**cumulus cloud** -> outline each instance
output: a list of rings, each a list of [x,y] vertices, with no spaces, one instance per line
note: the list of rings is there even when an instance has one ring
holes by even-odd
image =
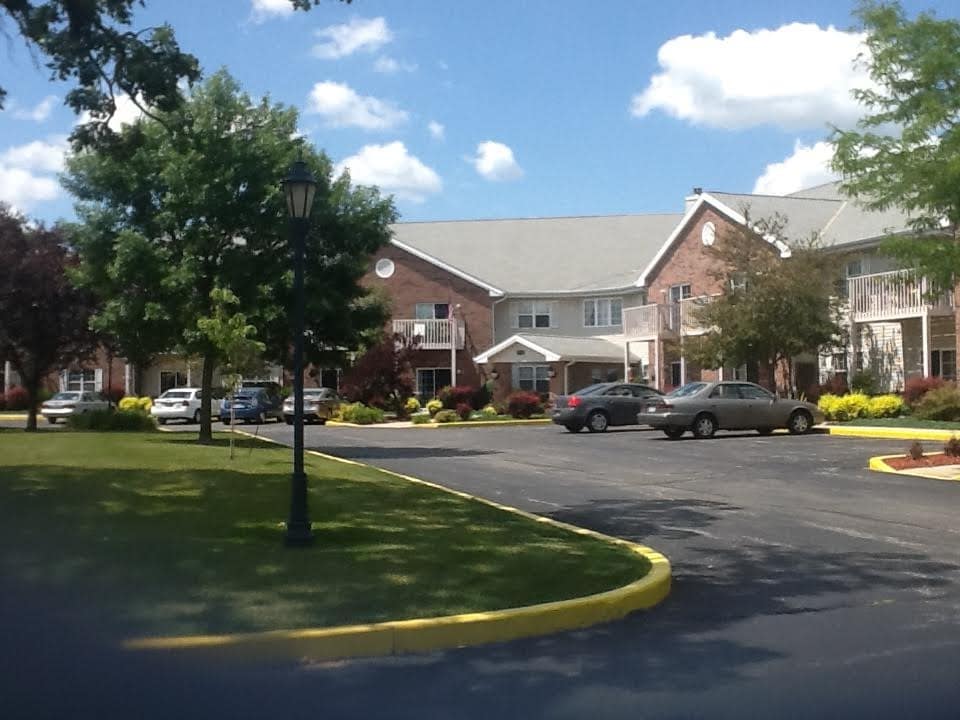
[[[507,145],[493,141],[484,141],[477,146],[476,156],[470,160],[479,174],[486,179],[492,181],[505,181],[517,179],[523,175],[523,171],[515,159],[512,149]]]
[[[29,120],[36,122],[42,122],[48,119],[54,106],[59,98],[54,95],[49,95],[42,99],[37,105],[32,108],[13,108],[13,116],[18,119]]]
[[[376,185],[385,193],[395,195],[399,198],[419,203],[424,201],[428,195],[438,193],[442,188],[442,181],[437,173],[410,153],[402,142],[396,141],[381,145],[366,145],[356,154],[345,159],[336,165],[334,169],[335,175],[340,175],[345,169],[349,170],[352,182],[359,185]]]
[[[294,11],[293,6],[289,0],[252,0],[251,17],[251,21],[259,24],[276,17],[286,17],[291,15]]]
[[[128,95],[124,94],[120,94],[114,97],[115,107],[115,112],[108,123],[108,127],[115,132],[121,132],[123,125],[132,125],[138,120],[144,117],[143,113]],[[84,124],[91,121],[91,116],[89,111],[83,111],[77,120],[77,124]]]
[[[631,113],[640,118],[655,110],[695,124],[728,129],[734,129],[769,124],[789,129],[822,128],[825,124],[850,125],[862,115],[863,109],[851,96],[852,89],[874,87],[864,68],[854,60],[866,51],[863,33],[843,32],[831,26],[824,29],[815,24],[792,23],[773,30],[763,29],[751,32],[738,30],[725,37],[718,37],[713,33],[697,36],[686,35],[673,38],[660,47],[657,58],[662,71],[652,77],[647,88],[632,99]]]
[[[61,188],[53,174],[63,169],[64,157],[68,146],[66,136],[58,135],[51,137],[44,141],[36,141],[19,146],[10,147],[0,153],[0,201],[7,203],[17,210],[25,212],[45,201],[52,200],[60,194]]]
[[[379,56],[375,62],[373,67],[374,71],[383,74],[396,74],[400,72],[413,72],[417,69],[417,65],[412,63],[402,62],[388,56]]]
[[[316,31],[316,36],[323,41],[313,46],[312,52],[314,56],[323,59],[338,59],[359,52],[373,52],[393,40],[393,36],[383,16],[367,20],[356,18],[345,24],[332,25]]]
[[[806,145],[799,140],[795,142],[793,153],[782,161],[767,165],[764,172],[756,181],[753,192],[757,194],[784,195],[803,189],[837,180],[838,176],[829,167],[834,149],[831,143],[824,141],[817,142],[812,145]]]
[[[445,139],[445,126],[437,121],[431,120],[428,124],[428,129],[431,135],[434,139],[441,140]]]
[[[357,127],[368,130],[382,130],[392,128],[407,120],[408,115],[391,103],[369,96],[361,96],[346,84],[328,81],[315,84],[309,96],[306,112],[321,115],[330,127]]]

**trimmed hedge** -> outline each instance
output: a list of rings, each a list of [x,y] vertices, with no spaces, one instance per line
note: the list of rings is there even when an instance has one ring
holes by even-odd
[[[139,410],[97,410],[89,412],[72,415],[68,417],[68,426],[73,430],[108,432],[140,432],[156,430],[156,424],[153,418]]]
[[[863,393],[851,393],[839,396],[827,393],[818,400],[818,406],[824,413],[827,420],[836,421],[844,421],[861,418],[876,418],[895,417],[903,413],[904,403],[898,395],[882,395],[870,397]]]
[[[152,399],[146,396],[142,397],[128,396],[120,399],[118,405],[118,409],[122,411],[138,411],[142,413],[148,413],[152,407],[153,403]]]
[[[340,406],[339,414],[343,421],[363,425],[381,423],[385,421],[385,414],[383,410],[373,407],[369,407],[360,402],[356,403],[346,404]]]
[[[960,389],[954,384],[950,383],[938,388],[929,390],[912,409],[915,417],[926,420],[949,421],[953,422],[960,421]]]
[[[518,391],[513,393],[508,398],[507,407],[508,413],[514,418],[523,419],[530,418],[532,415],[544,413],[544,407],[540,397],[536,392]]]

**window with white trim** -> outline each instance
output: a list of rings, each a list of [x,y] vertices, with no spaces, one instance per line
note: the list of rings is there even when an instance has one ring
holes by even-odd
[[[584,327],[605,327],[620,326],[622,322],[622,300],[618,298],[595,298],[584,300],[583,304],[584,314]]]
[[[64,390],[86,392],[84,391],[96,392],[101,389],[102,379],[102,371],[95,369],[78,370],[64,371],[62,384]]]
[[[415,319],[421,320],[442,319],[448,319],[449,315],[449,303],[417,303],[415,307]]]
[[[416,372],[417,394],[421,401],[425,402],[437,396],[438,392],[443,388],[452,385],[451,367],[444,367],[442,368],[417,368]]]
[[[669,298],[671,303],[678,303],[685,299],[690,299],[692,296],[692,286],[688,283],[683,284],[672,285],[669,289]]]
[[[519,365],[517,371],[518,386],[521,390],[525,390],[543,393],[549,392],[549,366],[543,365]]]
[[[548,328],[552,326],[552,303],[541,301],[525,301],[514,303],[512,307],[513,311],[513,327],[521,329],[536,328]]]

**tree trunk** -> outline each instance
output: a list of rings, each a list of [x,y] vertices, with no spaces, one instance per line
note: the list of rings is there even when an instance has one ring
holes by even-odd
[[[201,391],[200,426],[198,444],[213,444],[211,411],[214,359],[212,355],[208,353],[203,356]]]
[[[38,388],[40,380],[39,375],[35,372],[29,372],[21,376],[26,391],[28,396],[28,416],[26,428],[26,432],[37,432],[37,410]]]

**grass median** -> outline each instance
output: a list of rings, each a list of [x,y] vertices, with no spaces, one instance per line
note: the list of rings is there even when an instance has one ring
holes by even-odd
[[[48,594],[77,619],[128,636],[214,634],[342,625],[500,609],[570,598],[612,589],[644,576],[650,565],[628,549],[569,532],[364,467],[308,456],[311,512],[317,542],[310,548],[284,549],[281,524],[289,502],[290,449],[242,439],[236,459],[229,460],[223,435],[215,446],[198,446],[190,433],[106,434],[67,432],[29,434],[5,432],[0,434],[0,571],[4,582],[14,581]],[[437,458],[437,476],[442,476],[443,458]]]

